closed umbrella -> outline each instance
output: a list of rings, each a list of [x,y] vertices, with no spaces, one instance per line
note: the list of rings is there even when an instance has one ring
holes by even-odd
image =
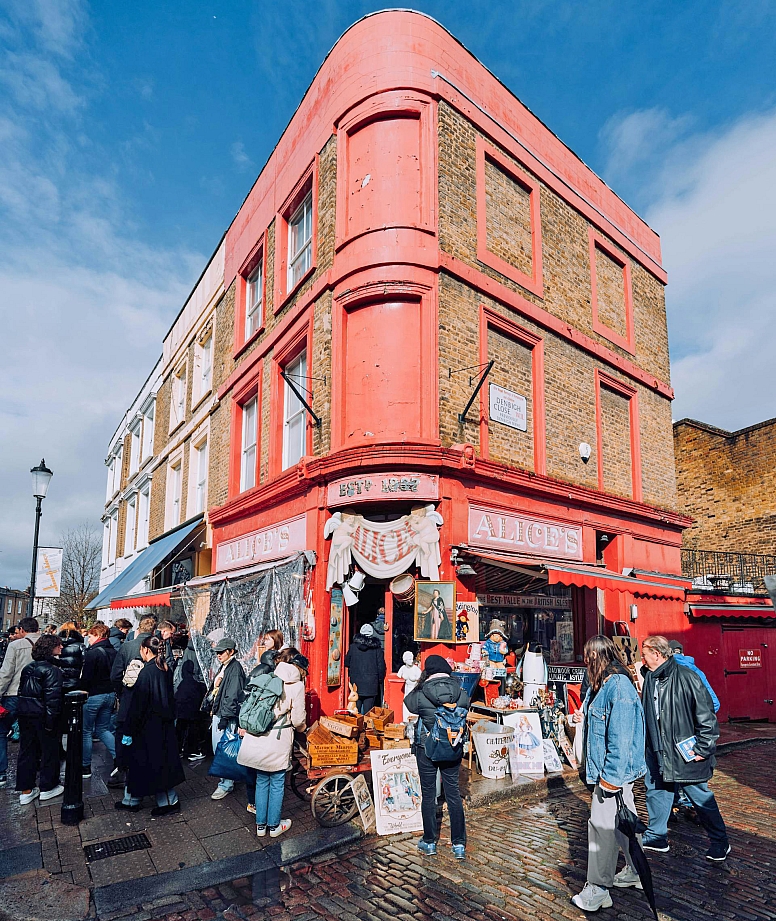
[[[645,831],[646,827],[637,814],[631,811],[625,803],[621,791],[615,794],[617,807],[616,826],[629,840],[629,852],[633,865],[636,870],[655,919],[658,920],[651,869],[637,836]]]

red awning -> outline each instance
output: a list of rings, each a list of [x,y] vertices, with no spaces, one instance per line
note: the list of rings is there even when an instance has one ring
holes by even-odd
[[[116,609],[142,607],[171,607],[171,596],[170,591],[161,591],[152,593],[140,594],[122,597],[111,600],[110,605],[110,609]]]
[[[749,618],[756,618],[760,619],[776,617],[776,611],[772,604],[711,604],[707,605],[701,604],[689,604],[689,610],[691,615],[695,617]]]
[[[667,576],[668,581],[662,581],[658,575],[636,578],[624,575],[593,564],[556,562],[547,560],[538,561],[534,559],[515,558],[489,553],[482,553],[466,548],[466,553],[471,554],[492,565],[521,573],[541,573],[546,575],[548,584],[556,584],[571,585],[627,592],[637,596],[684,601],[686,591],[691,588],[691,581],[672,576]]]

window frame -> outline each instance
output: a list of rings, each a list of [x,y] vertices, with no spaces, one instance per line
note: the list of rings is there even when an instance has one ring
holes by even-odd
[[[186,414],[186,396],[188,383],[187,376],[187,364],[185,361],[171,374],[170,417],[169,432],[171,433],[185,422]]]
[[[140,550],[148,546],[150,514],[151,488],[150,483],[146,486],[138,489],[138,508],[137,513],[138,519],[137,528],[136,549]],[[141,511],[144,511],[144,515],[141,515]]]
[[[312,260],[312,189],[310,189],[298,206],[296,210],[289,218],[287,226],[288,230],[287,287],[290,290],[294,289],[311,268]],[[296,231],[301,226],[303,235],[297,243],[297,247],[295,251],[292,244]],[[297,264],[303,257],[309,257],[309,264],[306,258],[301,270],[297,276]],[[305,227],[309,220],[309,227]]]
[[[307,453],[307,442],[308,412],[291,388],[286,380],[284,380],[283,397],[283,442],[281,468],[284,471],[296,465]],[[289,461],[289,453],[290,427],[300,416],[302,420],[301,444],[299,445],[301,452],[295,460]],[[303,371],[300,375],[305,382],[309,382],[308,356],[306,348],[299,351],[296,356],[284,365],[283,371],[287,373],[289,369],[303,362]],[[292,400],[299,403],[298,408],[289,415],[289,404]],[[299,388],[304,393],[304,384],[300,382]]]
[[[130,454],[129,477],[132,477],[139,469],[141,463],[142,441],[142,416],[129,428],[130,440]]]
[[[274,314],[279,313],[305,282],[315,272],[317,260],[318,212],[318,185],[319,157],[316,155],[277,212],[275,218],[275,243]],[[292,284],[291,279],[289,250],[290,224],[309,194],[311,198],[311,209],[310,264],[300,277]]]
[[[125,514],[124,555],[125,557],[130,553],[134,553],[136,546],[137,518],[137,493],[133,492],[127,499],[127,509]],[[133,508],[132,517],[132,527],[129,526],[130,518],[130,508]]]
[[[154,398],[145,409],[143,413],[143,427],[141,448],[142,456],[141,463],[153,456],[154,452],[155,417],[156,405],[156,398]]]
[[[118,518],[118,507],[110,513],[109,519],[110,523],[108,554],[108,566],[116,564],[117,554]]]
[[[257,473],[259,448],[259,401],[258,392],[241,404],[240,447],[240,469],[239,492],[242,493],[254,488],[258,481]],[[254,407],[252,442],[246,444],[246,422],[250,406]],[[253,462],[250,472],[246,466],[246,454],[253,449]],[[248,483],[248,471],[250,473],[252,482]]]
[[[539,181],[528,171],[528,167],[518,158],[513,161],[478,135],[476,143],[476,200],[477,260],[540,298],[544,298],[540,186]],[[532,259],[532,271],[530,275],[521,271],[488,249],[487,245],[486,160],[490,160],[492,164],[505,173],[528,192],[530,200]]]
[[[190,462],[189,479],[191,484],[192,500],[192,515],[207,512],[207,495],[209,475],[209,431],[196,441],[192,440],[192,448],[190,454]],[[204,479],[201,479],[202,470],[200,469],[203,462],[204,453]],[[202,507],[200,507],[200,493],[202,500]]]
[[[635,355],[635,331],[633,309],[632,277],[629,257],[590,225],[588,229],[590,268],[592,327],[595,332],[632,355]],[[621,268],[623,277],[623,291],[626,331],[626,337],[615,331],[599,320],[598,309],[597,275],[596,262],[596,250],[597,248]]]
[[[267,305],[267,267],[268,233],[266,228],[238,270],[235,297],[234,338],[234,359],[238,357],[242,351],[259,338],[266,328]],[[247,323],[248,317],[248,290],[251,277],[260,272],[262,280],[260,300],[258,308],[260,315],[258,324],[249,332]]]
[[[169,530],[178,526],[183,520],[183,494],[182,490],[183,480],[183,452],[181,451],[169,460],[167,471],[166,508],[167,508],[166,525],[165,530]]]
[[[601,389],[605,388],[627,399],[629,403],[629,415],[632,493],[630,498],[635,502],[643,502],[642,479],[642,469],[638,393],[637,389],[614,377],[600,369],[596,368],[594,381],[595,389],[597,481],[599,491],[604,492],[603,421],[601,399]]]
[[[276,345],[273,352],[271,370],[270,403],[271,410],[270,425],[269,475],[274,478],[291,468],[283,468],[284,458],[285,383],[280,372],[294,362],[302,351],[306,352],[307,358],[306,376],[309,388],[311,379],[312,367],[311,358],[314,354],[313,347],[313,317],[306,312]],[[304,456],[313,454],[313,427],[308,415],[305,427]]]

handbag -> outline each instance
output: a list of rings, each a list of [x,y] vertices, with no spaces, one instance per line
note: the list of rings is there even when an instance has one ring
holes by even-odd
[[[223,733],[218,743],[211,766],[208,772],[209,776],[240,782],[247,782],[251,776],[249,768],[237,762],[241,741],[240,735],[228,728]]]

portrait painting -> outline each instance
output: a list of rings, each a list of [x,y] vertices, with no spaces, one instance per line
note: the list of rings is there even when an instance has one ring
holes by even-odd
[[[415,581],[415,640],[453,643],[455,626],[455,582]]]

